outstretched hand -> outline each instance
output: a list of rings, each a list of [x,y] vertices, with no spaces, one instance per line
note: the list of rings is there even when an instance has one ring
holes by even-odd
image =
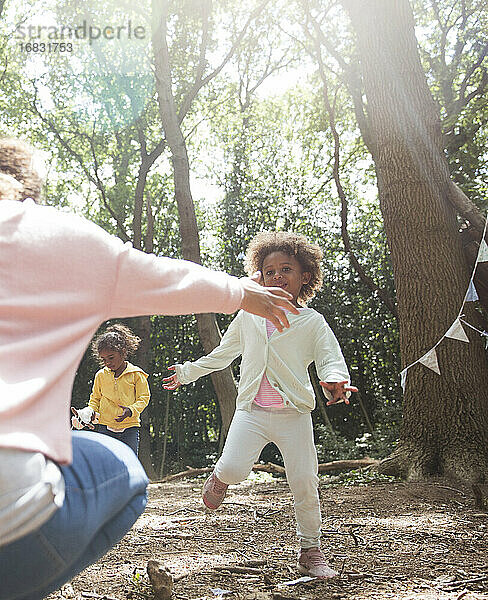
[[[180,381],[178,380],[177,375],[175,372],[174,374],[170,376],[163,379],[164,385],[163,383],[163,388],[167,390],[173,391],[180,387],[182,385]],[[168,369],[173,371],[176,369],[176,365],[172,365],[168,367]]]
[[[289,322],[283,309],[287,309],[295,314],[299,314],[298,309],[290,302],[293,298],[291,294],[278,287],[265,287],[260,284],[262,280],[262,274],[258,271],[251,277],[241,278],[244,290],[244,296],[240,308],[246,311],[259,316],[264,317],[273,323],[280,333],[285,328],[289,327]]]
[[[344,402],[348,405],[350,403],[348,398],[345,392],[358,392],[358,388],[354,386],[347,385],[349,382],[346,380],[339,382],[327,382],[319,381],[320,385],[326,389],[332,395],[332,399],[327,401],[326,405],[328,406],[340,402]]]

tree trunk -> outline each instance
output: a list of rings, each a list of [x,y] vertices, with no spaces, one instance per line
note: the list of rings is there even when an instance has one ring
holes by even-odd
[[[151,320],[149,316],[142,316],[134,319],[133,331],[141,338],[141,342],[135,356],[135,363],[145,371],[149,372],[152,357],[152,353],[150,340],[151,326]],[[145,410],[141,415],[139,458],[150,480],[156,480],[158,476],[152,462],[151,439],[149,429],[149,411]]]
[[[179,214],[179,226],[183,258],[201,264],[199,237],[194,205],[190,187],[190,170],[186,144],[181,129],[172,90],[172,82],[169,55],[166,39],[166,18],[167,2],[153,1],[153,43],[155,62],[156,89],[158,97],[160,113],[166,140],[171,152],[174,172],[175,197]],[[235,401],[237,393],[236,386],[231,370],[227,369],[211,374],[212,381],[217,397],[220,409],[224,434],[227,432],[235,409]],[[196,314],[198,331],[205,353],[211,352],[220,342],[221,337],[214,313]]]
[[[169,411],[171,392],[167,390],[166,397],[165,413],[164,422],[164,437],[163,444],[161,461],[159,471],[160,479],[162,479],[164,475],[164,470],[166,459],[166,455],[168,435]]]
[[[419,58],[411,9],[408,0],[343,0],[356,34],[368,109],[369,131],[372,136],[380,202],[392,260],[397,294],[400,331],[400,344],[403,367],[410,365],[434,346],[454,321],[462,304],[469,277],[457,229],[455,211],[449,201],[450,180],[447,162],[443,154],[439,111],[430,93]],[[472,482],[483,481],[488,473],[488,368],[480,337],[469,333],[471,344],[446,338],[437,349],[441,376],[418,363],[409,370],[406,384],[403,423],[399,445],[393,454],[384,464],[382,470],[401,474],[410,479],[419,479],[434,475],[454,476]],[[470,321],[477,322],[468,304],[466,312]]]

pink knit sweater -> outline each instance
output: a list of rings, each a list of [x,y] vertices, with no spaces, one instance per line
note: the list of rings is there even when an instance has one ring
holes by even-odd
[[[157,314],[171,315],[213,311],[231,313],[239,308],[243,295],[242,285],[237,278],[214,272],[190,262],[155,257],[136,250],[85,219],[27,201],[23,203],[3,200],[0,204],[0,446],[41,452],[62,465],[72,460],[69,411],[72,385],[79,362],[94,333],[102,322],[110,318]]]

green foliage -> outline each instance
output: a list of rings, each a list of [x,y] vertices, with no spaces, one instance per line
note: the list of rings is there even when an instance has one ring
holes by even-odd
[[[486,153],[488,113],[487,91],[488,81],[488,58],[487,54],[488,34],[488,17],[484,0],[468,0],[461,2],[428,2],[424,0],[415,0],[414,7],[422,61],[433,95],[440,106],[446,151],[453,178],[472,201],[482,208],[486,208]]]

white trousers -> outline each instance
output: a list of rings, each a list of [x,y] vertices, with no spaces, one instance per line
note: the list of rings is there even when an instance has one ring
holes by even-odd
[[[232,484],[240,482],[248,477],[263,448],[270,442],[274,442],[282,454],[287,478],[294,500],[298,539],[302,548],[319,547],[320,541],[321,513],[318,492],[318,462],[313,436],[311,413],[300,413],[293,409],[277,409],[261,408],[253,403],[251,412],[244,410],[236,410],[224,447],[223,452],[215,467],[215,474],[223,483]]]

